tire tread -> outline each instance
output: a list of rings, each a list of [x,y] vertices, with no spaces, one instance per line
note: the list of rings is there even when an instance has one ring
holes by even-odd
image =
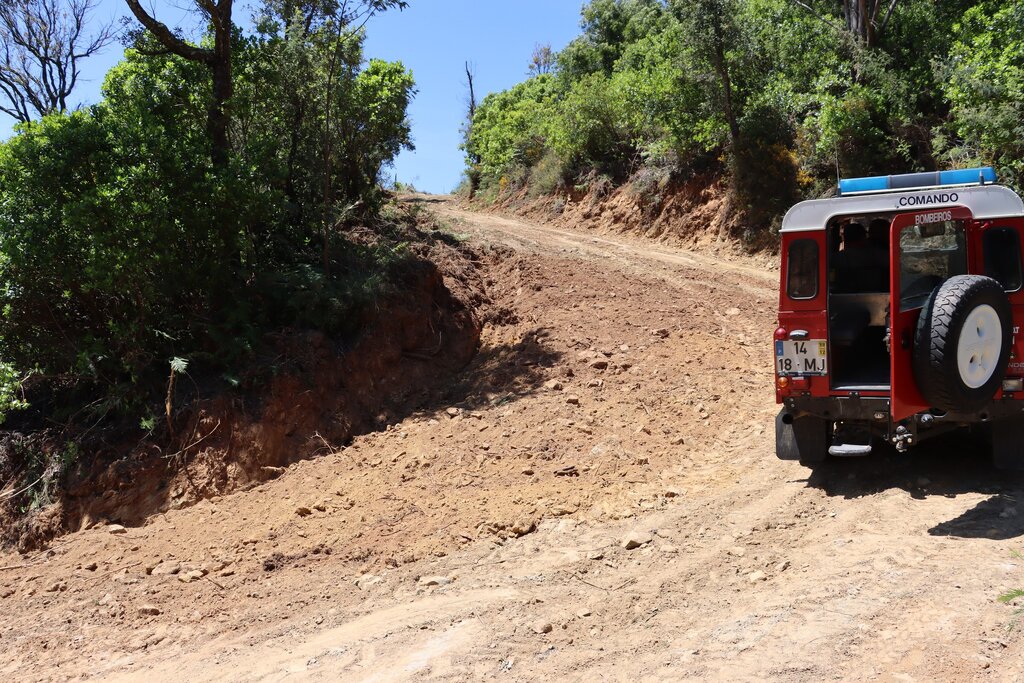
[[[1009,352],[1010,327],[1012,323],[1010,305],[1001,285],[992,278],[976,275],[960,275],[951,277],[935,289],[922,310],[915,335],[913,354],[914,375],[921,393],[932,406],[943,410],[969,412],[978,409],[994,395],[996,389],[987,390],[998,385],[1004,375]],[[959,339],[959,328],[972,308],[969,304],[979,298],[990,296],[1003,326],[1003,345],[999,366],[988,383],[977,391],[968,390],[962,383],[956,368],[956,345]]]

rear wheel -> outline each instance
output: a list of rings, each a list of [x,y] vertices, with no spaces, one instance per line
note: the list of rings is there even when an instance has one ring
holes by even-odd
[[[781,460],[796,460],[806,466],[812,466],[825,460],[831,440],[832,423],[825,419],[809,416],[794,417],[783,410],[776,417],[776,455]]]

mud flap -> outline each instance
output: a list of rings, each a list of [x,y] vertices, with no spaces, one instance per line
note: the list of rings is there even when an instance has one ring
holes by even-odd
[[[779,459],[800,461],[804,465],[823,461],[828,454],[831,424],[825,420],[813,416],[789,417],[784,409],[776,417],[776,454]]]
[[[1024,471],[1024,420],[1019,418],[993,421],[990,425],[991,446],[993,465],[998,469],[1008,471]]]

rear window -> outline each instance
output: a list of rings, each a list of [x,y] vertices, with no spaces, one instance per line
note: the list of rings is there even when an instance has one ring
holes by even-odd
[[[899,236],[900,258],[900,311],[907,311],[922,307],[933,290],[951,277],[967,273],[967,252],[963,221],[949,220],[912,225],[902,229]]]
[[[1021,289],[1022,283],[1022,274],[1020,240],[1018,232],[1014,229],[1003,227],[987,229],[983,234],[983,245],[985,274],[999,282],[1007,292],[1015,292]]]
[[[798,239],[790,244],[788,253],[787,294],[792,299],[811,299],[817,296],[818,290],[818,267],[819,251],[817,242],[810,239]]]

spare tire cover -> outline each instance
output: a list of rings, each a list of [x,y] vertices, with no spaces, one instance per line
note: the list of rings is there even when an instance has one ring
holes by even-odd
[[[932,407],[951,412],[972,412],[983,408],[993,397],[1004,378],[1011,349],[1012,329],[1011,306],[1001,285],[994,279],[977,275],[958,275],[950,278],[934,289],[922,310],[917,324],[912,355],[914,377],[923,396]]]

